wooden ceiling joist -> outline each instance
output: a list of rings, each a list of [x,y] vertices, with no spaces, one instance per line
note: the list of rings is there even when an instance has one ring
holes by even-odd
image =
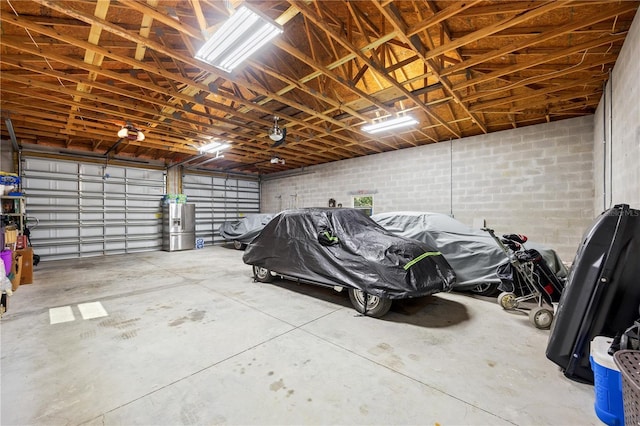
[[[90,1],[23,0],[0,3],[0,110],[13,119],[17,140],[31,149],[38,146],[114,156],[184,165],[199,170],[261,174],[373,154],[593,113],[639,6],[639,1],[569,0],[457,0],[445,1],[363,0],[356,2],[337,0],[243,0],[282,26],[285,32],[230,73],[195,59],[194,53],[222,24],[242,1],[180,0],[120,0]],[[372,135],[361,131],[361,125],[401,113],[412,113],[421,124],[404,130]],[[214,136],[232,143],[222,160],[200,155],[196,149]],[[128,121],[145,131],[145,141],[117,141],[116,130]],[[287,131],[286,143],[275,148],[268,134],[276,114]],[[272,164],[269,159],[277,153],[287,164]],[[5,122],[0,122],[1,137],[9,138]]]

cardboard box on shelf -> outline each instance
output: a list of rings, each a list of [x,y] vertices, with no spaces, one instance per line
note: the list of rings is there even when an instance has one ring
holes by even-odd
[[[5,245],[9,245],[14,244],[17,242],[18,231],[15,229],[5,229],[4,237],[5,243]]]
[[[33,284],[33,247],[27,247],[26,248],[14,251],[15,253],[22,256],[22,263],[21,280],[20,285],[29,284]]]

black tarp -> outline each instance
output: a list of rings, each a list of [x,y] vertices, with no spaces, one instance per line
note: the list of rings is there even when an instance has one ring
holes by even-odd
[[[222,223],[219,228],[219,233],[225,240],[232,241],[237,241],[246,244],[252,241],[261,231],[268,222],[273,218],[274,214],[266,213],[261,214],[249,214],[239,220],[227,221]]]
[[[266,268],[280,274],[323,285],[332,286],[337,285],[359,289],[371,295],[392,299],[417,297],[450,290],[455,280],[455,274],[443,256],[432,247],[424,243],[397,236],[386,230],[357,209],[339,208],[307,208],[283,211],[272,219],[246,249],[242,260],[247,264]]]
[[[386,229],[398,235],[408,238],[412,238],[429,244],[441,251],[455,271],[457,279],[455,288],[460,290],[470,288],[482,283],[499,283],[500,280],[496,274],[497,267],[509,260],[504,252],[495,242],[489,234],[481,230],[472,228],[444,214],[439,213],[406,211],[375,214],[371,218]],[[539,251],[553,272],[562,278],[567,275],[567,271],[559,257],[553,250],[532,242],[526,242],[525,246]]]

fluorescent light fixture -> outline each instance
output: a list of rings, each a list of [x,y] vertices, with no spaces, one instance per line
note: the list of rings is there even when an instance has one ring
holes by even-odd
[[[219,152],[230,147],[231,145],[227,143],[216,142],[212,142],[208,144],[198,148],[199,152],[204,153],[208,153]]]
[[[417,120],[411,116],[403,116],[387,120],[373,124],[363,126],[361,129],[366,132],[371,133],[377,133],[386,131],[402,127],[418,124]]]
[[[229,73],[244,60],[275,37],[283,32],[282,27],[261,14],[254,11],[243,5],[214,33],[196,53],[195,58],[208,63]]]

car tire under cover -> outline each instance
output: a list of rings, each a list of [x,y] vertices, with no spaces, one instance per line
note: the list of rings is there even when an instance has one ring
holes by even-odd
[[[234,248],[237,250],[243,250],[246,248],[246,244],[239,242],[241,241],[234,240],[233,243]]]
[[[275,277],[271,272],[269,269],[253,265],[253,271],[254,279],[259,282],[266,283],[272,282],[275,278]]]
[[[369,295],[367,304],[366,315],[371,317],[380,318],[388,312],[392,304],[392,300],[375,296]],[[349,297],[352,304],[358,312],[365,314],[365,301],[366,297],[365,293],[357,289],[349,289]]]
[[[481,283],[470,289],[469,291],[474,294],[482,296],[487,296],[489,297],[498,295],[498,283]]]

